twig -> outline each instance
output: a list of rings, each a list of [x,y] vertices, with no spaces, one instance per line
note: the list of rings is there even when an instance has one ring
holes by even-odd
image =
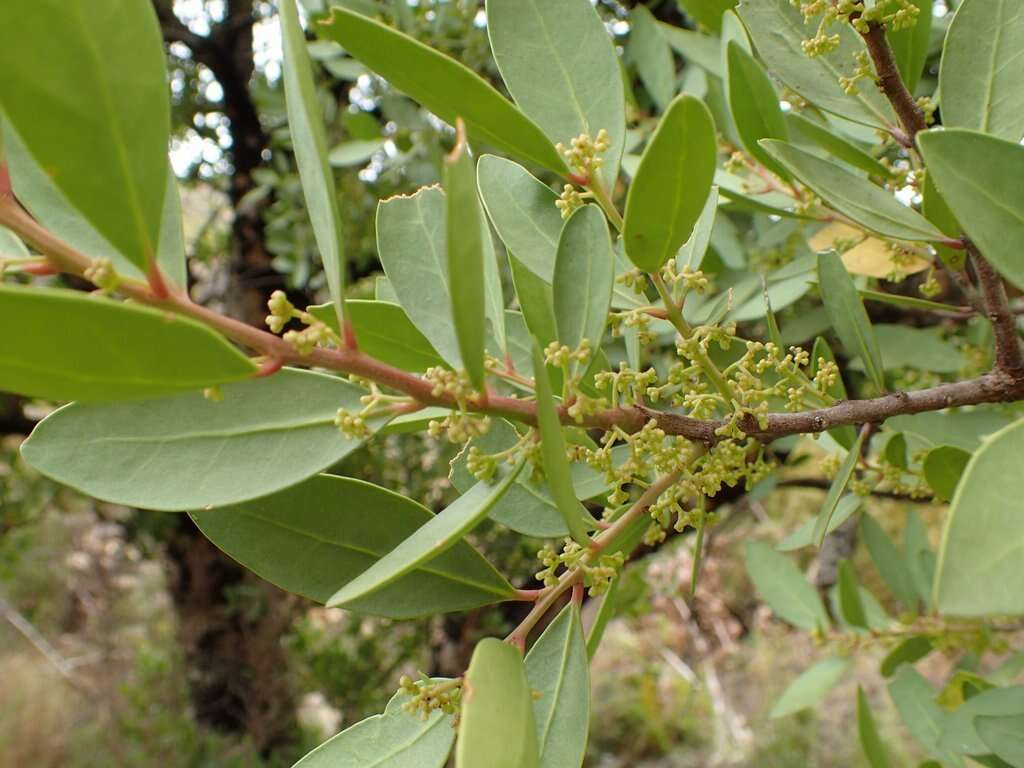
[[[1015,377],[1024,376],[1024,358],[1021,353],[1020,339],[1017,329],[1015,313],[1010,307],[1003,281],[989,263],[970,240],[965,239],[966,247],[972,258],[986,309],[985,315],[992,324],[996,354],[996,368]]]
[[[901,76],[883,26],[873,22],[862,36],[875,66],[879,86],[892,105],[903,127],[904,136],[897,138],[908,147],[913,147],[917,133],[927,128],[925,115],[906,86]]]

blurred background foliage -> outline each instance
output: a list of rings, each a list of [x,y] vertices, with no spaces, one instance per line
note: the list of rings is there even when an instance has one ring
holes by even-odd
[[[285,766],[346,723],[382,708],[403,673],[459,674],[477,638],[513,627],[522,606],[400,623],[318,608],[256,579],[212,548],[185,517],[144,513],[86,500],[37,476],[18,459],[17,445],[46,407],[11,399],[0,401],[0,737],[0,765],[81,768],[103,765],[172,768]],[[781,720],[768,719],[771,704],[816,652],[810,639],[775,622],[756,603],[742,564],[742,544],[755,536],[774,542],[817,510],[823,489],[794,487],[762,499],[756,494],[725,499],[695,599],[689,601],[690,546],[680,540],[651,555],[641,551],[616,592],[616,614],[593,666],[592,767],[759,766],[864,766],[852,727],[856,682],[869,692],[884,737],[909,745],[874,670],[883,651],[857,655],[859,672],[829,696],[829,706]],[[252,323],[261,323],[268,293],[283,287],[298,306],[322,300],[324,284],[290,146],[280,79],[279,32],[271,3],[260,0],[153,0],[166,39],[174,110],[172,161],[181,185],[193,296]],[[377,272],[374,221],[377,200],[439,182],[442,157],[452,146],[452,130],[346,56],[339,47],[310,37],[331,146],[355,296],[371,296]],[[379,17],[499,83],[486,39],[481,0],[333,0]],[[754,218],[735,205],[717,223],[704,269],[725,285],[762,287],[758,273],[810,255],[804,223]],[[400,491],[438,510],[452,495],[445,478],[452,451],[422,435],[395,435],[375,442],[336,469]],[[596,3],[624,54],[633,149],[641,145],[653,122],[643,73],[645,54],[630,41],[629,2]],[[492,527],[475,533],[499,568],[524,583],[531,577],[537,544]],[[787,344],[813,338],[828,322],[799,291],[775,303]],[[691,92],[703,97],[715,83],[676,53],[674,76]],[[705,3],[648,2],[658,20],[693,29],[697,24],[683,9]],[[813,443],[791,440],[787,481],[800,487],[800,463],[817,452]],[[969,370],[986,365],[976,351],[985,340],[968,336],[950,340]],[[902,518],[909,502],[871,499],[879,519]],[[823,592],[835,582],[828,562],[808,563]],[[326,13],[326,0],[301,0],[311,23]],[[936,679],[965,660],[935,655]],[[915,503],[935,537],[939,510]],[[874,321],[907,323],[908,317],[888,307]],[[938,4],[934,49],[939,49],[946,5]],[[933,60],[919,90],[931,93],[938,61]],[[896,765],[914,764],[922,755],[896,754]],[[912,292],[921,276],[893,290]]]

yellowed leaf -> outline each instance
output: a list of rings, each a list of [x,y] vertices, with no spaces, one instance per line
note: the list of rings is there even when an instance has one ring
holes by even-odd
[[[894,260],[895,254],[886,242],[870,236],[859,244],[841,255],[842,260],[848,271],[852,274],[878,278],[887,278],[896,273],[903,275],[913,274],[927,269],[930,265],[929,261],[917,255],[899,257],[899,265]]]
[[[862,230],[842,222],[833,222],[821,229],[808,240],[809,247],[816,252],[828,251],[833,249],[843,251],[841,257],[844,264],[851,274],[879,278],[889,278],[895,273],[907,275],[922,271],[930,266],[930,262],[921,256],[913,255],[900,257],[898,266],[894,261],[894,254],[886,241],[866,235]],[[856,243],[852,248],[848,248],[851,243]]]

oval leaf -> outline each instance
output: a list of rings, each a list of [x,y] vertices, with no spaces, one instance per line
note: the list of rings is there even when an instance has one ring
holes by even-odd
[[[857,719],[859,738],[866,757],[871,768],[890,768],[890,763],[883,743],[879,735],[866,697],[862,689],[858,686],[857,701]]]
[[[938,500],[948,502],[953,498],[956,488],[971,457],[970,453],[957,447],[944,445],[930,450],[924,459],[923,468],[926,480],[934,492]]]
[[[691,96],[683,95],[673,101],[645,149],[627,198],[623,236],[627,255],[634,265],[647,272],[655,272],[671,258],[689,238],[706,202],[714,176],[717,149],[714,123],[706,105]]]
[[[595,352],[601,347],[615,280],[614,267],[614,254],[606,220],[596,205],[587,205],[575,212],[566,223],[558,245],[553,284],[553,300],[558,340],[572,350],[576,350],[585,339],[590,343],[590,349]]]
[[[800,11],[788,0],[745,0],[737,10],[768,69],[801,96],[823,109],[856,122],[880,128],[896,125],[897,119],[884,95],[876,88],[869,86],[860,87],[855,95],[846,94],[840,84],[840,78],[854,76],[857,67],[856,56],[865,50],[863,42],[850,24],[833,24],[827,32],[839,36],[839,45],[827,54],[809,58],[803,51],[802,42],[817,35],[818,18],[805,23]]]
[[[871,323],[854,283],[840,258],[833,253],[818,254],[818,279],[824,305],[835,331],[850,356],[859,356],[870,380],[880,392],[885,390],[884,367]]]
[[[558,198],[551,189],[533,176],[523,167],[509,160],[492,155],[483,155],[477,163],[477,179],[481,197],[490,219],[500,238],[508,250],[537,276],[549,284],[553,279],[556,250],[564,222],[555,203]]]
[[[116,271],[123,276],[144,280],[145,271],[130,254],[125,254],[116,248],[104,237],[72,206],[51,177],[39,167],[21,140],[9,125],[3,124],[3,131],[12,186],[19,202],[50,232],[92,258],[109,258]],[[162,221],[156,259],[165,276],[178,287],[186,286],[186,263],[183,239],[181,206],[176,176],[168,169]]]
[[[444,193],[437,187],[426,187],[409,196],[397,196],[379,202],[376,220],[378,252],[382,265],[399,302],[413,323],[452,367],[461,367],[461,358],[451,316],[452,303],[449,290],[445,232],[446,212]]]
[[[1017,766],[1024,765],[1024,713],[1013,716],[996,717],[992,716],[983,716],[976,719],[975,724],[979,735],[992,752],[1010,765]]]
[[[0,357],[0,391],[54,400],[81,400],[88,401],[142,398],[190,390],[241,380],[255,373],[257,367],[215,332],[191,319],[132,304],[63,289],[13,287],[0,285],[0,319],[8,330]]]
[[[536,390],[538,428],[540,433],[544,472],[551,495],[573,538],[583,547],[590,546],[589,530],[584,522],[585,510],[577,499],[573,488],[562,429],[547,373],[543,355],[534,341],[533,352],[533,367]]]
[[[258,500],[191,514],[194,521],[208,539],[238,562],[261,577],[289,591],[324,604],[340,588],[360,575],[436,516],[421,505],[389,490],[355,479],[322,475]],[[467,543],[461,540],[446,552],[412,570],[384,589],[341,606],[353,611],[394,618],[405,618],[465,610],[511,598],[515,590]]]
[[[477,391],[484,391],[485,308],[483,239],[483,224],[477,192],[475,170],[463,134],[460,138],[453,152],[445,158],[444,174],[446,196],[446,246],[448,283],[452,306],[452,318],[463,364]]]
[[[824,607],[816,591],[791,561],[762,542],[747,543],[746,552],[746,568],[751,579],[760,596],[779,617],[796,626],[809,630],[825,629],[829,623]]]
[[[424,563],[428,563],[458,544],[466,534],[485,518],[493,506],[515,480],[522,468],[521,464],[511,470],[503,472],[503,476],[494,484],[479,484],[458,499],[401,542],[357,577],[337,590],[325,603],[331,607],[349,604],[376,594],[388,587]]]
[[[400,305],[384,301],[346,300],[346,312],[362,352],[383,362],[407,371],[420,372],[434,366],[444,366],[444,361],[426,338],[411,321]],[[307,311],[319,320],[329,325],[336,332],[340,331],[333,303],[320,305],[307,307]]]
[[[813,532],[813,539],[816,546],[821,547],[839,503],[852,477],[860,456],[866,432],[861,431],[851,447],[832,481],[816,520]]]
[[[340,43],[350,55],[359,60],[399,90],[403,91],[446,122],[454,124],[459,116],[464,119],[470,136],[561,174],[566,173],[565,165],[552,143],[536,125],[477,74],[460,63],[377,21],[336,6],[330,19],[320,25],[319,34]]]
[[[0,81],[0,107],[40,167],[44,168],[69,203],[81,212],[98,233],[144,272],[156,258],[167,187],[167,146],[170,128],[170,110],[164,47],[152,4],[123,0],[40,0],[32,3],[5,3],[0,15],[0,66],[6,75]]]
[[[526,656],[525,665],[528,682],[535,694],[533,710],[536,725],[540,768],[580,768],[585,755],[589,726],[590,704],[589,659],[578,607],[571,604],[565,607],[545,630]]]
[[[788,131],[774,86],[761,66],[739,43],[732,41],[727,45],[727,90],[730,110],[744,147],[758,162],[785,179],[789,178],[789,172],[757,143],[761,138],[788,140]]]
[[[912,209],[902,204],[886,190],[828,160],[819,158],[791,144],[774,140],[762,140],[761,146],[817,195],[833,208],[868,229],[887,237],[910,241],[929,241],[942,240],[945,236],[926,219]]]
[[[818,662],[803,673],[787,688],[771,710],[770,718],[780,718],[793,714],[814,705],[836,685],[849,666],[849,662],[840,658],[830,658]]]
[[[134,403],[74,404],[58,410],[39,423],[21,449],[26,460],[46,475],[100,499],[129,506],[166,511],[194,510],[246,501],[291,486],[327,468],[363,444],[341,435],[333,422],[339,406],[358,413],[365,390],[336,377],[287,368],[272,376],[223,386],[220,403],[194,393]],[[370,430],[379,428],[386,419],[369,420]]]
[[[539,768],[538,748],[532,698],[521,654],[516,648],[495,638],[486,638],[477,645],[463,683],[462,704],[455,760],[455,768]]]
[[[794,128],[799,135],[820,147],[836,158],[871,175],[886,179],[892,177],[892,171],[871,155],[852,142],[847,140],[832,127],[823,125],[813,121],[803,114],[789,111],[784,117],[789,128]]]
[[[427,718],[406,712],[402,706],[410,700],[409,695],[399,692],[389,701],[384,713],[370,717],[351,726],[319,746],[296,763],[292,768],[444,768],[455,739],[452,718],[435,709]]]
[[[1024,266],[1017,246],[1024,237],[1024,198],[1021,194],[1020,180],[1024,175],[1024,148],[1018,144],[966,130],[953,129],[919,134],[918,142],[929,173],[939,192],[968,235],[1004,277],[1019,287],[1024,287]]]
[[[332,299],[340,319],[342,314],[346,273],[343,249],[343,236],[333,175],[328,160],[328,149],[324,123],[305,38],[300,22],[295,0],[278,0],[282,38],[284,88],[289,128],[304,197]]]
[[[646,6],[641,4],[632,9],[629,16],[630,36],[627,48],[627,55],[634,64],[648,94],[660,111],[664,111],[670,103],[676,91],[676,71],[671,49],[654,15]]]
[[[913,664],[928,655],[933,649],[932,638],[925,636],[914,636],[903,641],[885,656],[880,666],[880,672],[885,677],[892,677],[902,664]]]
[[[866,514],[861,517],[861,535],[877,570],[888,588],[907,610],[915,611],[918,606],[918,596],[915,588],[913,575],[908,568],[902,553],[871,515]]]
[[[950,127],[974,129],[1015,142],[1024,137],[1024,90],[1020,87],[1024,79],[1024,58],[1018,54],[1024,49],[1024,9],[1017,0],[962,0],[947,33],[939,75],[943,124]]]
[[[602,173],[607,186],[613,187],[625,141],[625,97],[619,62],[607,30],[590,2],[586,0],[487,0],[486,6],[488,33],[493,54],[502,78],[519,107],[543,130],[552,144],[559,143],[569,146],[572,139],[584,132],[594,138],[602,128],[608,131],[610,143]]]
[[[981,616],[997,614],[1024,614],[1024,571],[1020,567],[1020,559],[1024,554],[1024,517],[1021,513],[1021,501],[1024,497],[1024,475],[1019,470],[1020,458],[1024,449],[1024,423],[1018,422],[991,436],[972,457],[957,488],[943,532],[934,584],[936,607],[947,616]]]
[[[921,78],[928,56],[931,40],[933,12],[933,0],[910,0],[918,9],[917,21],[910,27],[896,31],[889,29],[887,34],[900,74],[910,92],[914,93]]]

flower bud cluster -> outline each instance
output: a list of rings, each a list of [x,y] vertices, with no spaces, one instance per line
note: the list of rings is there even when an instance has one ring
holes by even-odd
[[[841,39],[838,33],[828,34],[827,30],[836,22],[849,23],[861,34],[866,34],[873,25],[885,25],[896,31],[909,28],[916,23],[920,10],[911,0],[876,0],[869,2],[862,0],[790,0],[791,4],[800,10],[806,24],[820,16],[819,26],[814,37],[803,41],[803,50],[808,57],[827,55],[839,47]]]
[[[462,679],[447,680],[435,683],[425,676],[417,681],[404,674],[399,681],[400,691],[410,697],[402,706],[403,710],[411,715],[417,715],[423,720],[428,719],[433,712],[438,710],[449,715],[457,715],[461,701]]]
[[[565,538],[560,552],[550,544],[546,544],[536,555],[544,567],[534,575],[537,579],[549,587],[556,585],[559,580],[558,573],[561,569],[570,570],[578,569],[582,576],[583,583],[591,596],[603,595],[610,586],[611,582],[621,569],[625,561],[625,554],[621,552],[609,554],[599,554],[593,562],[594,552],[583,547],[571,538]]]
[[[610,135],[606,129],[602,128],[598,132],[595,138],[586,133],[582,133],[571,140],[569,149],[561,143],[556,144],[556,148],[566,159],[569,168],[582,177],[588,179],[603,166],[604,160],[600,155],[608,150],[611,145]]]
[[[555,206],[559,209],[563,220],[569,218],[573,212],[585,204],[584,196],[571,184],[564,184],[563,190],[559,197],[555,202]]]

